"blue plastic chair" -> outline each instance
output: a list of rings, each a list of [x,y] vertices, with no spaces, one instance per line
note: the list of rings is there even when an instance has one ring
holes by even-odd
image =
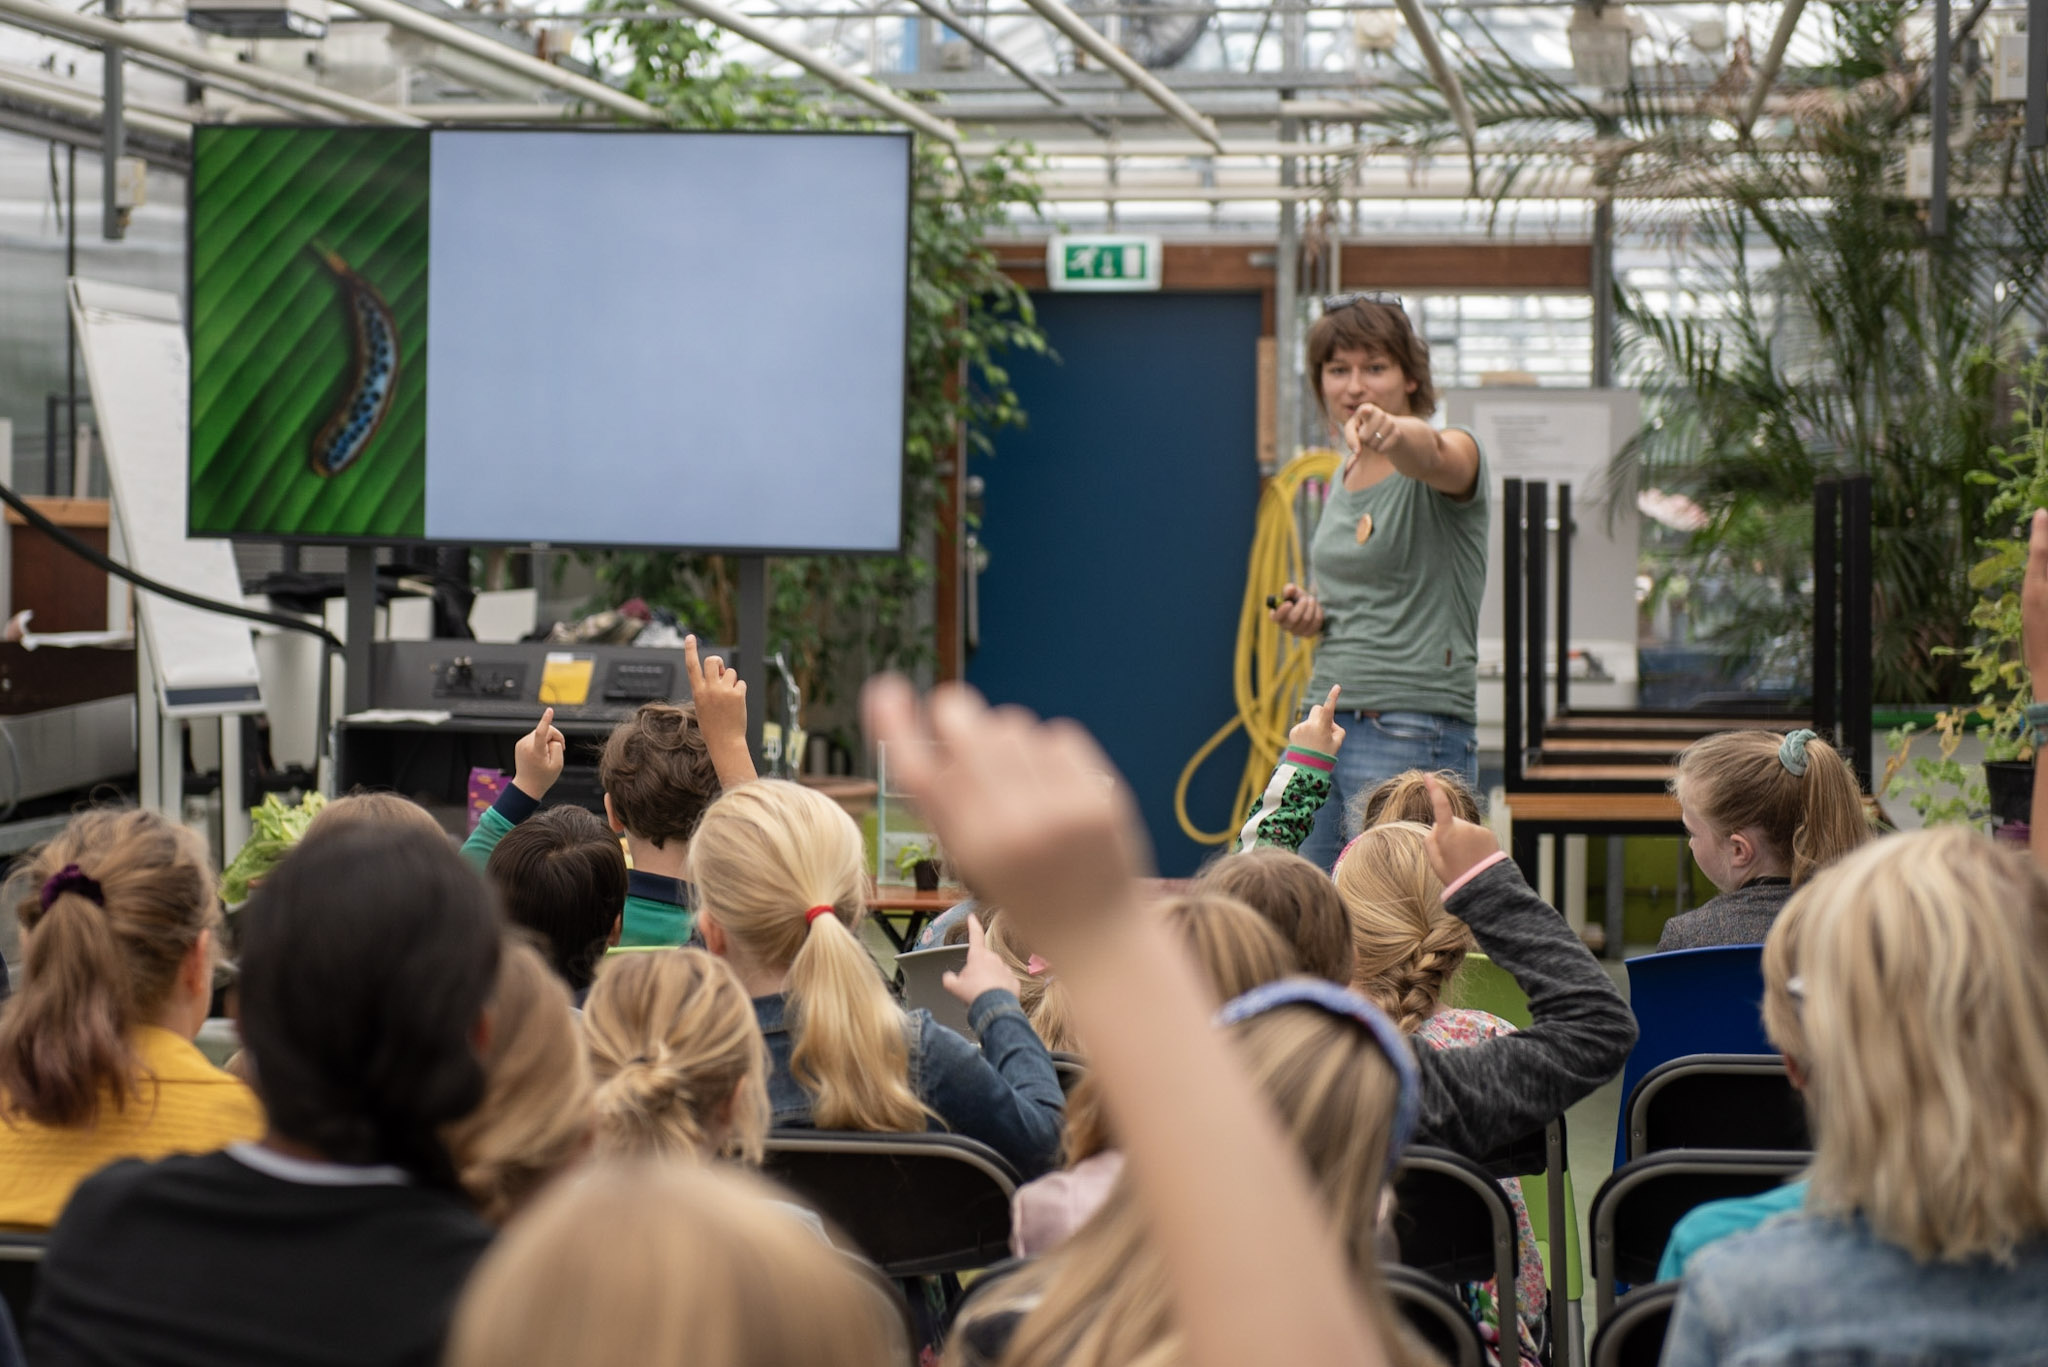
[[[1627,959],[1631,1006],[1639,1026],[1639,1036],[1623,1070],[1623,1090],[1615,1146],[1615,1167],[1626,1163],[1626,1105],[1637,1083],[1655,1067],[1672,1059],[1695,1054],[1775,1054],[1763,1030],[1761,1011],[1763,988],[1760,945],[1738,945],[1679,950]]]

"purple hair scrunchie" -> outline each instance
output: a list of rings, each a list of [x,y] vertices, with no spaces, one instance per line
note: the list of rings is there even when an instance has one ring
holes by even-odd
[[[41,889],[40,902],[42,909],[47,911],[56,898],[68,892],[75,892],[100,906],[104,907],[103,891],[98,881],[85,874],[76,863],[66,866],[46,881]]]

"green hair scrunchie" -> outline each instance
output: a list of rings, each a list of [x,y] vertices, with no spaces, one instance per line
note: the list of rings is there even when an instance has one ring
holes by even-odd
[[[1810,741],[1818,738],[1817,733],[1810,729],[1801,728],[1786,734],[1779,748],[1778,757],[1783,767],[1795,777],[1803,777],[1808,770],[1807,746]]]

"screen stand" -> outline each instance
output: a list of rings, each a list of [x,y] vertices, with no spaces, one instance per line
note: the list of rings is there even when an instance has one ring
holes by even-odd
[[[757,766],[762,765],[764,716],[768,680],[766,559],[758,556],[738,557],[738,581],[737,666],[750,684],[748,691],[747,739],[749,751]]]
[[[376,546],[351,544],[347,550],[345,573],[346,610],[344,715],[351,715],[370,709],[373,693],[372,662],[375,627],[376,591]]]

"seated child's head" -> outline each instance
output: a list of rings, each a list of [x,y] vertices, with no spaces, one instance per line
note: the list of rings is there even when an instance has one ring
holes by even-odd
[[[135,1026],[160,1023],[172,1011],[196,1031],[209,1003],[220,914],[210,858],[202,838],[183,826],[147,810],[102,808],[81,812],[55,837],[20,861],[6,891],[9,910],[22,927],[26,975],[0,1015],[0,1123],[22,1117],[50,1127],[93,1124],[106,1097],[121,1105],[136,1100],[141,1067],[130,1040]]]
[[[273,1132],[338,1164],[399,1166],[425,1185],[457,1190],[457,1176],[441,1131],[473,1112],[484,1098],[488,1077],[475,1041],[488,1037],[487,1006],[497,986],[504,922],[494,894],[438,829],[359,823],[306,836],[259,887],[241,914],[240,1027]]]
[[[704,1160],[725,1153],[759,1163],[771,1114],[765,1088],[770,1059],[750,998],[729,965],[699,949],[669,949],[612,956],[599,974],[585,1008],[583,1028],[597,1080],[597,1142],[600,1153],[621,1157],[676,1157]]]
[[[1223,855],[1210,863],[1197,880],[1198,888],[1237,899],[1265,917],[1292,945],[1300,970],[1346,986],[1351,982],[1354,959],[1351,928],[1330,876],[1300,855],[1271,846],[1259,846],[1238,854]]]
[[[819,1128],[895,1131],[923,1130],[928,1114],[909,1083],[909,1048],[901,1012],[858,933],[865,916],[868,881],[865,843],[854,820],[832,799],[789,780],[761,779],[727,790],[711,804],[690,843],[689,876],[701,901],[699,925],[710,952],[730,961],[744,980],[779,974],[792,1028],[791,1074],[813,1095],[813,1120]]]
[[[1293,950],[1273,925],[1249,906],[1208,886],[1161,901],[1156,909],[1188,949],[1219,1003],[1299,972]],[[1079,1082],[1070,1096],[1063,1136],[1063,1152],[1069,1165],[1114,1146],[1097,1081],[1091,1073]]]
[[[998,910],[978,905],[972,914],[983,917],[988,947],[1000,955],[1017,978],[1019,1001],[1036,1032],[1051,1052],[1080,1053],[1065,989],[1048,965],[1034,953],[1013,924],[1013,918],[1005,918]],[[957,929],[965,931],[965,921]],[[959,942],[966,943],[964,933]]]
[[[650,701],[612,731],[599,760],[599,779],[604,791],[607,814],[618,829],[659,849],[671,842],[687,842],[710,802],[719,794],[719,784],[693,706]]]
[[[1349,916],[1357,958],[1353,987],[1392,1017],[1404,1032],[1413,1032],[1438,1011],[1443,992],[1473,946],[1469,928],[1442,907],[1442,886],[1431,868],[1425,846],[1429,828],[1410,822],[1393,822],[1367,828],[1341,855],[1332,877]]]
[[[577,992],[588,986],[622,915],[628,887],[628,870],[618,839],[598,817],[579,806],[561,805],[540,811],[508,832],[491,853],[486,869],[512,922],[538,935],[554,970]]]
[[[1760,730],[1722,732],[1694,743],[1681,754],[1671,788],[1678,800],[1694,860],[1715,886],[1727,892],[1761,876],[1788,877],[1794,886],[1867,840],[1872,835],[1853,770],[1839,752],[1808,730],[1782,734]]]
[[[1477,801],[1460,774],[1447,770],[1431,773],[1418,769],[1407,771],[1384,780],[1355,800],[1350,814],[1352,828],[1362,830],[1393,821],[1415,822],[1426,826],[1432,824],[1435,812],[1424,779],[1434,776],[1447,796],[1455,817],[1476,824],[1484,823]]]
[[[642,1367],[653,1363],[716,1367],[801,1364],[805,1367],[884,1367],[913,1358],[896,1310],[848,1257],[820,1239],[756,1180],[707,1166],[641,1161],[597,1163],[548,1192],[499,1239],[477,1267],[454,1317],[446,1363],[451,1367]]]
[[[2005,1261],[2048,1230],[2048,992],[2048,879],[2028,857],[1956,826],[1873,840],[1819,873],[1788,902],[1770,929],[1763,952],[1765,1026],[1804,1090],[1816,1140],[1808,1208],[1862,1217],[1876,1236],[1924,1262]]]
[[[1333,1228],[1340,1232],[1358,1292],[1379,1310],[1381,1324],[1398,1325],[1377,1272],[1376,1239],[1382,1197],[1401,1138],[1392,1131],[1402,1084],[1378,1034],[1356,1017],[1321,1006],[1290,1001],[1226,1026],[1238,1055],[1302,1155]],[[969,1314],[1022,1313],[1004,1362],[1082,1364],[1097,1367],[1137,1362],[1176,1361],[1177,1323],[1158,1249],[1136,1200],[1127,1168],[1098,1212],[1060,1248],[1033,1261],[977,1299]],[[1432,1360],[1407,1334],[1400,1334],[1387,1353],[1392,1367],[1416,1367]],[[1299,979],[1340,1000],[1350,995],[1321,980]]]
[[[456,1163],[462,1185],[485,1218],[501,1225],[519,1211],[553,1178],[581,1157],[590,1142],[592,1081],[567,990],[538,950],[515,934],[506,939],[490,1010],[489,1039],[484,1063],[488,1082],[483,1100],[471,1115],[447,1127],[443,1134]]]
[[[395,792],[380,790],[360,790],[336,799],[323,806],[306,828],[302,841],[347,826],[362,824],[382,826],[407,826],[424,833],[430,832],[447,841],[450,837],[442,826],[423,806]]]

